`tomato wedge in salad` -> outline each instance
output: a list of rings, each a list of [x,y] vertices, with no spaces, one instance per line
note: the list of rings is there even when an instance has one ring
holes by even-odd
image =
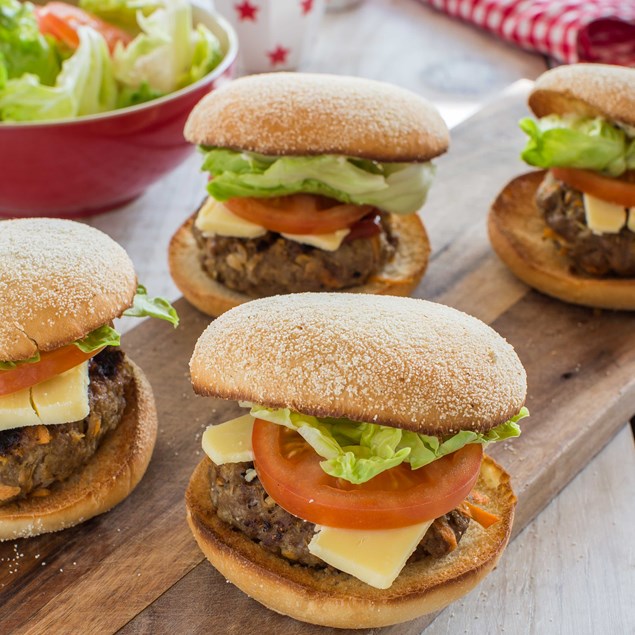
[[[324,234],[351,227],[357,221],[370,213],[374,208],[369,205],[344,204],[327,197],[309,194],[294,194],[286,196],[267,198],[233,198],[223,203],[230,211],[243,219],[260,225],[271,231],[292,234]]]
[[[125,31],[104,21],[99,18],[84,11],[78,7],[61,2],[50,2],[43,6],[35,8],[39,29],[41,33],[50,35],[63,43],[71,49],[76,49],[79,45],[78,28],[83,25],[91,27],[100,33],[105,39],[109,49],[112,53],[118,41],[127,44],[132,40],[132,36]]]
[[[47,380],[81,364],[99,353],[102,349],[86,353],[82,351],[76,346],[72,344],[56,350],[42,353],[38,362],[22,364],[13,369],[0,371],[0,396],[14,393]]]
[[[555,178],[578,190],[608,202],[626,207],[635,207],[635,171],[630,171],[617,178],[606,177],[593,171],[569,168],[551,168],[552,173]]]
[[[356,485],[330,476],[323,471],[319,464],[323,460],[302,438],[298,433],[285,427],[257,419],[254,425],[252,439],[255,467],[259,478],[266,492],[289,513],[316,524],[349,529],[387,529],[407,526],[439,517],[457,507],[471,491],[478,477],[483,453],[481,444],[472,444],[416,470],[404,463],[380,474],[364,484]]]

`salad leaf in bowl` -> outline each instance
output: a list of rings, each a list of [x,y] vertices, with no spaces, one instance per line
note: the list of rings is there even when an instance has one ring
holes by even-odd
[[[0,216],[50,216],[75,217],[111,210],[136,198],[151,184],[165,176],[193,151],[183,137],[183,127],[191,109],[203,96],[233,77],[238,44],[234,30],[223,18],[187,0],[80,0],[79,6],[56,1],[38,5],[16,0],[0,0],[0,191]]]

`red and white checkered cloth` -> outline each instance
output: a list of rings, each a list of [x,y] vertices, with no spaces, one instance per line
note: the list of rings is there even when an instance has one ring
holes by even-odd
[[[635,66],[635,0],[421,0],[437,9],[472,23],[491,32],[505,40],[529,50],[547,55],[565,63],[586,62],[597,62]]]

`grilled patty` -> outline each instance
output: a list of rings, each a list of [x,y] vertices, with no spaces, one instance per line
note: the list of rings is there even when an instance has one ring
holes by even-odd
[[[544,216],[545,222],[557,235],[556,241],[565,249],[575,271],[595,277],[635,277],[635,234],[626,228],[615,234],[594,234],[586,223],[582,193],[557,180],[549,172],[536,193],[537,206]]]
[[[118,348],[108,347],[89,361],[89,395],[90,413],[84,420],[65,424],[33,426],[0,431],[0,505],[33,493],[37,495],[47,495],[46,489],[55,482],[66,479],[90,459],[107,433],[117,427],[123,415],[126,403],[125,392],[132,378],[132,371],[122,351]]]
[[[201,265],[211,278],[231,289],[255,297],[306,291],[332,291],[363,284],[394,256],[396,239],[391,235],[388,217],[382,217],[382,230],[378,235],[343,242],[339,248],[332,252],[288,240],[276,232],[268,232],[263,236],[251,239],[217,236],[204,236],[194,224],[193,231],[201,253]]]
[[[266,492],[252,471],[254,463],[237,463],[218,466],[210,461],[211,501],[220,519],[239,530],[266,549],[290,561],[322,569],[328,565],[308,551],[308,545],[315,533],[315,525],[291,515],[279,506]],[[436,558],[444,556],[455,548],[469,525],[469,518],[458,510],[454,510],[434,522],[411,557],[413,561],[430,556]],[[249,482],[244,478],[254,476]]]

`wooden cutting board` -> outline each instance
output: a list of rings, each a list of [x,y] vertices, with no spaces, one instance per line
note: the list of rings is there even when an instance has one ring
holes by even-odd
[[[158,443],[147,474],[134,493],[114,510],[71,530],[32,539],[0,544],[0,628],[1,632],[40,633],[169,633],[320,635],[334,630],[302,624],[267,610],[230,585],[203,559],[186,525],[183,494],[194,465],[201,459],[200,438],[205,426],[236,416],[236,405],[194,396],[190,387],[187,364],[195,343],[209,320],[181,300],[176,304],[183,321],[177,332],[162,322],[147,321],[124,337],[124,348],[146,372],[154,388],[160,419]],[[489,249],[484,222],[490,202],[510,178],[526,169],[517,157],[524,140],[516,124],[525,113],[525,91],[516,91],[500,99],[453,131],[451,152],[439,160],[437,178],[423,216],[434,248],[431,265],[416,295],[455,306],[488,322],[514,345],[528,372],[531,419],[524,421],[521,438],[492,447],[492,453],[511,472],[519,500],[514,532],[518,533],[591,459],[635,411],[635,332],[632,314],[605,312],[568,306],[531,291],[512,277]],[[373,632],[394,635],[415,635],[431,621],[429,617]]]

